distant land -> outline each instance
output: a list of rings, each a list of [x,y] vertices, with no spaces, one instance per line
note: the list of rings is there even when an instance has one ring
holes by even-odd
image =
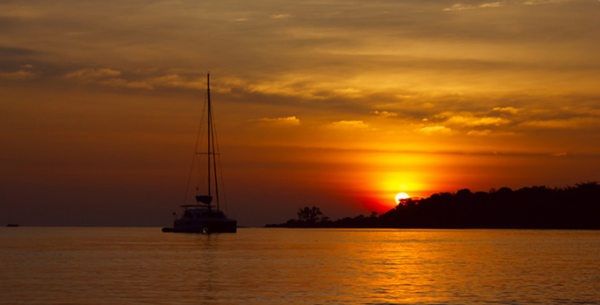
[[[381,215],[374,212],[369,216],[362,215],[332,221],[322,213],[318,207],[306,208],[298,210],[298,219],[293,219],[281,224],[269,224],[265,227],[306,228],[444,228],[535,229],[600,229],[600,185],[596,182],[588,182],[562,188],[549,188],[545,186],[527,187],[515,190],[505,187],[487,192],[472,192],[467,189],[459,190],[455,193],[439,193],[419,200],[409,199],[401,201],[397,207]]]

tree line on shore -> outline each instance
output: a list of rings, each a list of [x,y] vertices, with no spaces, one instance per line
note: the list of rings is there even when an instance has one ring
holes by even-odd
[[[324,215],[318,207],[306,207],[299,210],[297,219],[291,219],[284,223],[266,225],[266,227],[315,228],[499,228],[522,229],[600,229],[600,184],[596,182],[588,182],[562,188],[549,188],[545,186],[527,187],[515,190],[505,187],[487,192],[472,192],[466,188],[453,193],[439,193],[423,199],[416,200],[410,199],[403,201],[395,208],[381,215],[374,212],[369,216],[362,215],[340,219],[333,221]]]

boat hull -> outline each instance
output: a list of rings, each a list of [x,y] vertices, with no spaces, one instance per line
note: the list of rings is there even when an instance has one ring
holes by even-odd
[[[162,232],[185,233],[209,233],[207,234],[216,233],[237,233],[237,220],[225,219],[227,220],[216,220],[194,221],[188,222],[190,221],[175,221],[173,228],[163,228]]]
[[[207,233],[236,233],[237,231],[237,221],[233,220],[229,220],[231,221],[221,221],[209,222],[205,222],[204,227],[204,231]]]

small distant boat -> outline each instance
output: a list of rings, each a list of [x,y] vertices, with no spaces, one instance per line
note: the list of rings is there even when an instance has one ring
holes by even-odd
[[[185,209],[182,216],[178,219],[174,212],[175,218],[173,228],[163,228],[162,232],[189,233],[236,233],[237,229],[237,220],[228,218],[219,208],[219,202],[217,176],[217,169],[215,145],[215,131],[211,106],[210,93],[210,75],[207,73],[207,131],[208,135],[207,148],[207,152],[198,152],[197,150],[195,155],[205,155],[208,157],[207,168],[207,184],[206,193],[195,196],[196,204],[186,205],[179,206]],[[213,198],[212,193],[213,189],[216,200],[216,206],[211,205]],[[212,180],[215,184],[210,184]],[[211,171],[213,174],[211,178]]]
[[[19,225],[17,224],[13,224],[9,223],[9,225],[8,223],[6,227],[19,227]]]

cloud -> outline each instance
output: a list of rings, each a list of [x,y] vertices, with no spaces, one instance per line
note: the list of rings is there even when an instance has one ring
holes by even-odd
[[[496,107],[492,109],[493,111],[504,112],[512,114],[517,114],[515,113],[519,112],[519,109],[517,109],[513,107]]]
[[[113,78],[106,80],[97,81],[98,84],[106,85],[114,87],[119,87],[137,89],[141,89],[152,90],[153,88],[152,86],[145,82],[127,81],[123,79]]]
[[[121,71],[111,69],[107,68],[99,69],[88,68],[79,70],[69,73],[64,76],[65,79],[69,79],[85,83],[89,83],[115,87],[138,89],[153,90],[153,86],[143,81],[129,81],[122,78],[117,78],[114,76],[121,76]]]
[[[493,7],[500,7],[505,5],[505,3],[503,0],[502,2],[499,2],[485,3],[478,6],[482,8]]]
[[[141,69],[143,68],[133,70],[130,74],[139,79],[128,79],[124,78],[121,71],[108,68],[98,69],[87,68],[71,72],[65,75],[63,78],[84,83],[135,89],[143,89],[152,90],[158,87],[167,88],[179,88],[201,90],[206,90],[206,80],[205,76],[198,77],[196,76],[191,77],[175,73],[160,76],[150,77],[158,71],[158,68]],[[221,83],[211,86],[211,91],[226,93],[231,92],[230,85],[239,85],[239,81],[223,78]],[[196,70],[182,69],[172,69],[168,72],[180,72],[184,74],[198,74]]]
[[[462,3],[458,3],[451,6],[452,7],[444,8],[443,11],[458,11],[468,9],[473,9],[477,8],[477,6],[461,4]]]
[[[294,116],[288,116],[290,117],[274,118],[262,118],[250,121],[250,123],[259,123],[274,124],[278,125],[295,126],[300,125],[300,120]]]
[[[133,73],[137,74],[146,75],[150,75],[155,73],[159,71],[158,70],[157,68],[139,68],[134,70]]]
[[[99,78],[119,76],[121,75],[121,71],[106,68],[100,69],[86,68],[88,69],[83,69],[72,72],[65,75],[64,77],[68,79],[90,80],[94,80]]]
[[[519,1],[517,2],[523,5],[531,5],[546,4],[559,3],[570,2],[574,0],[526,0],[524,1]]]
[[[283,19],[291,17],[291,15],[289,14],[274,14],[276,15],[272,15],[271,18],[276,19]]]
[[[482,8],[492,8],[501,7],[506,5],[506,1],[498,1],[500,2],[482,3],[484,4],[474,5],[468,5],[460,3],[455,4],[448,8],[445,8],[442,10],[447,11],[456,11],[473,9]]]
[[[372,111],[371,113],[378,115],[378,116],[386,118],[391,117],[396,117],[397,115],[397,113],[390,112],[386,111]]]
[[[472,136],[487,136],[491,134],[491,130],[487,129],[485,130],[470,130],[467,134],[467,135]]]
[[[547,4],[569,2],[574,0],[518,0],[516,1],[501,1],[485,3],[473,5],[460,3],[457,3],[447,8],[444,8],[443,11],[456,11],[476,9],[483,8],[494,8],[506,6],[511,5],[534,5]]]
[[[441,134],[448,135],[452,133],[452,129],[446,127],[441,125],[435,125],[431,126],[426,126],[416,130],[422,133],[430,135],[433,134]]]
[[[327,125],[329,127],[334,129],[343,130],[350,130],[369,129],[369,125],[359,120],[353,121],[349,121],[341,120],[343,121],[339,121],[333,122]]]
[[[193,70],[172,69],[170,72],[181,72],[181,74],[175,73],[147,79],[145,81],[155,87],[192,89],[205,91],[207,84],[207,80],[205,75],[199,77],[195,76],[190,77],[182,74],[198,74],[198,72]],[[211,87],[210,85],[211,92],[228,93],[232,92],[232,87],[244,87],[245,83],[236,78],[224,77],[217,82],[211,82]]]
[[[559,157],[566,157],[568,155],[567,152],[559,152],[557,153],[553,153],[552,156]]]
[[[575,118],[563,119],[537,120],[535,121],[527,121],[518,125],[529,127],[544,129],[577,129],[592,128],[596,128],[600,127],[600,118],[590,117],[573,117]]]
[[[203,78],[189,79],[185,77],[181,76],[177,74],[169,74],[171,75],[159,76],[161,77],[152,78],[149,82],[156,86],[165,87],[179,88],[198,89],[206,89],[206,80]]]
[[[28,80],[36,78],[39,74],[30,71],[18,70],[20,71],[10,72],[0,72],[0,80],[6,80],[21,81]]]
[[[479,126],[485,126],[492,125],[497,126],[507,124],[509,124],[511,121],[507,119],[499,117],[478,117],[471,114],[465,114],[461,115],[452,115],[444,121],[449,124],[453,124],[466,126],[470,127]],[[436,116],[437,118],[444,117],[448,115],[448,113],[444,113]]]
[[[40,53],[37,51],[32,49],[17,47],[10,47],[0,46],[0,55],[4,57],[13,56],[21,56],[34,55]]]

